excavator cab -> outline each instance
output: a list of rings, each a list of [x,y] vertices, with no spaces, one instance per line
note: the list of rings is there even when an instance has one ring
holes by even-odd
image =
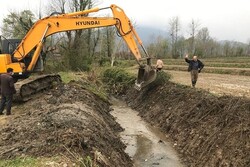
[[[12,54],[18,45],[20,44],[21,40],[22,39],[3,39],[5,40],[0,39],[0,44],[1,54]]]
[[[20,43],[21,43],[22,39],[6,39],[6,38],[2,40],[0,37],[0,50],[1,54],[6,54],[13,55],[13,51],[14,52]],[[33,72],[40,72],[44,70],[44,65],[42,55],[42,53],[41,53],[34,67]],[[23,60],[23,61],[27,67],[28,66],[32,58],[33,54],[34,51],[31,51]],[[13,62],[15,61],[13,57],[13,56],[11,58]]]

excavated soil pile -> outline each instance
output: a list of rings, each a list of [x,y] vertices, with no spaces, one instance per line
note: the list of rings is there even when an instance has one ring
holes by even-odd
[[[187,166],[210,166],[219,166],[242,167],[250,166],[250,99],[241,98],[229,96],[217,97],[208,93],[208,92],[190,88],[185,86],[178,85],[170,82],[167,82],[162,85],[156,84],[150,85],[139,92],[134,89],[130,89],[126,94],[126,101],[135,109],[139,111],[139,115],[149,122],[153,125],[158,127],[172,139],[174,146],[181,156],[184,164]]]
[[[59,156],[75,158],[71,155],[78,155],[82,157],[91,156],[93,161],[96,159],[98,166],[122,166],[127,167],[133,165],[128,155],[124,153],[125,146],[120,140],[118,134],[122,129],[119,124],[116,123],[114,118],[110,114],[110,103],[100,98],[94,94],[83,88],[78,84],[74,82],[66,85],[60,85],[53,89],[39,95],[37,98],[14,107],[13,110],[14,115],[7,118],[6,123],[0,126],[1,135],[0,136],[0,159],[9,159],[22,156],[43,157]]]

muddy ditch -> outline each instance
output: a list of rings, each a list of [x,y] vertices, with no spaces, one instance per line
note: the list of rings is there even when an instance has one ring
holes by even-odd
[[[180,85],[168,81],[163,84],[152,84],[138,92],[133,89],[127,90],[124,98],[131,107],[138,111],[140,116],[152,125],[160,128],[162,132],[168,135],[176,149],[181,156],[183,163],[187,166],[222,166],[243,167],[250,166],[250,99],[230,96],[226,96],[218,97],[202,90],[197,89],[193,89],[189,87]]]
[[[130,156],[134,163],[134,167],[156,167],[154,166],[161,167],[183,167],[176,152],[171,144],[167,138],[165,134],[158,130],[157,128],[153,127],[141,118],[138,114],[138,112],[132,109],[123,101],[113,97],[111,97],[110,100],[111,101],[113,110],[112,109],[111,114],[115,117],[117,121],[124,129],[120,134],[122,141],[127,145],[125,152]]]
[[[59,85],[52,89],[41,93],[34,99],[22,104],[16,104],[13,108],[13,115],[9,117],[2,116],[0,129],[1,133],[0,138],[0,160],[12,159],[18,157],[53,157],[57,156],[66,158],[73,163],[77,163],[81,159],[90,155],[92,162],[100,167],[115,166],[127,167],[132,166],[132,162],[130,158],[124,151],[126,147],[121,141],[118,133],[124,129],[118,124],[110,113],[110,108],[111,104],[107,101],[92,93],[84,88],[79,84],[75,82]]]

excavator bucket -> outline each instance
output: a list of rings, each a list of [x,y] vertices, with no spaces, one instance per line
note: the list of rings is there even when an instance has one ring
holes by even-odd
[[[145,65],[145,67],[139,67],[137,79],[135,85],[135,89],[140,90],[142,90],[140,89],[146,86],[152,82],[156,79],[156,70],[154,69],[149,65]]]

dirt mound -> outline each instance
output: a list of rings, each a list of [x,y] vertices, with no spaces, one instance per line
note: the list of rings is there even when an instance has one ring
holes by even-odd
[[[178,151],[180,153],[184,163],[188,166],[232,166],[243,167],[250,166],[250,100],[242,98],[229,96],[217,97],[205,91],[190,88],[186,86],[178,85],[167,81],[164,85],[154,85],[142,90],[139,92],[132,89],[127,92],[126,99],[130,106],[139,111],[140,116],[155,126],[160,127],[160,129],[172,139],[174,145]]]
[[[90,156],[94,160],[96,160],[99,166],[132,166],[132,162],[127,154],[124,153],[125,146],[120,140],[118,134],[122,129],[119,124],[116,123],[114,118],[110,114],[110,103],[100,98],[94,94],[83,88],[79,84],[73,83],[66,85],[60,85],[54,89],[45,92],[35,99],[26,103],[18,105],[19,106],[13,108],[14,115],[6,119],[8,119],[5,124],[1,125],[0,129],[1,133],[0,138],[0,159],[6,159],[25,156],[40,157],[49,157],[58,155],[61,156],[72,157],[72,153],[76,154],[82,157]]]

